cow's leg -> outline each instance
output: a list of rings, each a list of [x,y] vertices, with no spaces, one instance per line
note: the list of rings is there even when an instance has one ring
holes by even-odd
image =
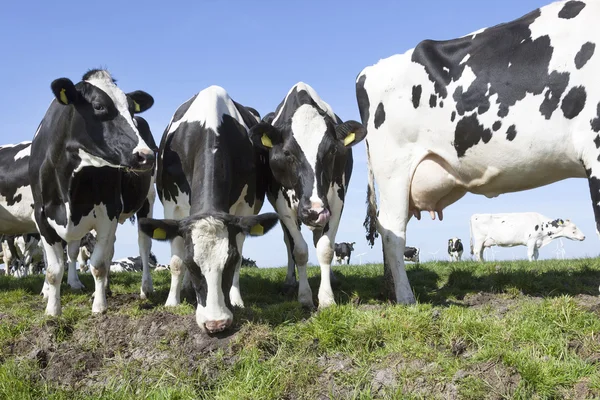
[[[236,265],[231,288],[229,293],[231,306],[244,307],[244,303],[242,299],[240,290],[239,281],[240,271],[243,251],[243,246],[245,238],[245,235],[240,233],[236,237],[236,242],[238,250],[240,256]]]
[[[182,237],[176,237],[171,242],[171,252],[172,256],[170,262],[171,282],[169,294],[165,306],[176,306],[180,304],[180,295],[182,284],[183,272],[185,271],[185,267],[183,263],[184,247],[184,242]]]
[[[116,221],[105,226],[96,228],[97,235],[96,240],[96,244],[90,259],[90,269],[95,282],[95,289],[92,307],[92,313],[102,313],[106,312],[107,308],[106,296],[108,288],[108,277],[110,264],[114,250],[114,246],[117,223]]]
[[[67,281],[70,287],[75,290],[80,290],[85,288],[85,287],[80,280],[76,268],[76,263],[77,257],[79,250],[80,244],[80,240],[68,242],[67,247],[67,256],[68,272]]]
[[[139,221],[138,224],[138,245],[143,269],[142,274],[142,279],[140,291],[140,299],[147,299],[153,291],[153,284],[150,271],[149,260],[152,244],[152,239],[141,231],[139,227]],[[138,222],[140,218],[152,218],[153,214],[153,207],[155,199],[155,192],[153,186],[143,206],[137,214]]]
[[[296,278],[296,267],[293,254],[294,244],[293,240],[289,231],[282,223],[282,228],[284,237],[284,241],[286,246],[288,258],[287,273],[283,288],[284,293],[293,293],[298,286],[298,282]]]
[[[312,299],[312,292],[308,282],[307,274],[308,250],[308,246],[296,224],[295,218],[282,218],[281,221],[283,227],[284,225],[290,235],[290,241],[292,244],[292,255],[297,267],[298,273],[298,301],[304,306],[310,308],[314,308],[314,303]]]
[[[60,287],[64,271],[64,252],[62,244],[60,242],[50,245],[42,238],[47,265],[45,282],[43,292],[45,299],[47,296],[47,304],[45,312],[47,315],[56,316],[61,315]]]
[[[539,248],[537,246],[534,248],[534,252],[533,257],[535,261],[537,261],[539,257]]]
[[[483,262],[484,260],[484,245],[483,241],[479,241],[475,240],[473,244],[473,254],[475,258],[475,260],[479,262]]]
[[[380,185],[380,208],[378,220],[378,230],[381,234],[384,257],[384,268],[391,272],[396,300],[399,303],[408,304],[415,303],[415,298],[411,288],[405,268],[404,257],[406,238],[406,227],[410,217],[409,212],[409,181],[408,176],[403,175],[401,171],[383,171],[379,176],[389,176],[384,185]],[[384,270],[384,279],[390,279],[385,274]],[[374,159],[370,158],[374,165]]]

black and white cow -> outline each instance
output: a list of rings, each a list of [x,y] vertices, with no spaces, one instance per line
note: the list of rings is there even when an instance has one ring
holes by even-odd
[[[140,255],[135,257],[127,257],[120,259],[112,261],[110,267],[110,273],[114,272],[118,273],[123,272],[139,272],[143,270],[143,265],[142,260]],[[157,260],[154,254],[150,252],[148,264],[150,268],[156,268],[157,264]]]
[[[404,267],[402,256],[405,247],[406,225],[412,214],[419,219],[421,211],[429,211],[434,219],[436,211],[442,220],[442,210],[469,192],[494,197],[503,193],[527,190],[571,177],[588,178],[597,226],[600,230],[600,86],[596,77],[600,60],[594,49],[600,41],[600,30],[595,29],[600,11],[600,2],[571,0],[552,3],[511,22],[478,31],[457,39],[442,41],[425,40],[407,52],[384,59],[360,72],[356,81],[357,99],[362,120],[368,131],[369,180],[367,221],[368,236],[373,242],[377,230],[381,233],[386,269],[391,271],[395,285],[395,297],[398,302],[411,303],[415,301]],[[380,203],[377,217],[374,178],[379,186]]]
[[[409,261],[417,263],[419,263],[419,257],[420,249],[416,247],[406,246],[404,252],[404,261]]]
[[[171,286],[166,306],[179,305],[183,273],[187,270],[196,293],[197,301],[196,319],[200,328],[211,333],[224,330],[232,324],[231,305],[243,306],[239,285],[239,272],[245,235],[260,236],[276,225],[278,218],[274,213],[256,215],[262,206],[266,189],[265,176],[266,160],[254,151],[248,136],[248,129],[259,122],[253,113],[233,100],[223,88],[211,85],[181,105],[176,111],[162,137],[159,153],[157,187],[160,199],[164,206],[165,220],[143,219],[139,221],[143,231],[157,240],[170,240],[172,257],[170,262]]]
[[[455,237],[448,240],[448,246],[447,250],[449,257],[451,261],[460,261],[463,253],[463,245],[460,239]]]
[[[257,266],[256,261],[242,256],[241,267],[252,268],[257,268]]]
[[[344,260],[346,264],[350,263],[351,254],[354,250],[353,245],[354,247],[355,242],[347,243],[349,242],[344,242],[340,243],[335,243],[334,251],[337,264],[341,264]]]
[[[321,280],[318,298],[320,307],[325,307],[335,303],[331,286],[331,264],[334,253],[334,244],[352,171],[353,162],[351,147],[363,140],[366,134],[365,128],[356,121],[342,122],[329,105],[321,99],[314,89],[301,81],[293,86],[274,113],[266,115],[261,123],[251,129],[251,137],[256,147],[267,152],[272,177],[268,193],[269,200],[281,218],[285,241],[288,251],[288,271],[285,284],[288,288],[296,286],[295,266],[299,269],[298,297],[303,306],[314,307],[312,296],[306,273],[308,258],[308,247],[301,234],[301,223],[313,230],[313,237],[321,270]]]
[[[143,118],[134,118],[134,114],[149,109],[153,103],[153,98],[145,92],[137,91],[125,94],[115,83],[109,72],[102,70],[90,70],[83,77],[81,82],[74,84],[67,78],[56,79],[51,85],[55,98],[50,105],[33,139],[29,167],[29,175],[34,201],[35,220],[43,242],[47,261],[46,286],[48,298],[46,313],[50,315],[61,314],[60,285],[64,271],[62,239],[68,243],[69,279],[71,286],[79,281],[74,268],[81,238],[93,228],[97,232],[96,245],[90,261],[92,273],[95,279],[95,293],[92,308],[93,313],[106,312],[106,290],[109,267],[114,251],[116,227],[139,210],[152,210],[150,196],[156,155],[147,143],[151,138],[149,127]],[[144,237],[140,240],[148,243],[144,253],[149,253],[150,240]],[[142,283],[142,293],[149,288],[147,284]]]

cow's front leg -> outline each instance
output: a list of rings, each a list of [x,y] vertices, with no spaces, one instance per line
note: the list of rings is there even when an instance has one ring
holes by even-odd
[[[142,279],[140,291],[140,299],[147,299],[153,291],[153,285],[149,262],[152,245],[152,240],[149,236],[142,233],[139,227],[139,222],[138,225],[138,246],[143,268],[142,275]],[[152,186],[150,192],[141,210],[137,214],[137,219],[144,218],[152,218],[153,214],[153,208],[155,197],[155,192]]]
[[[170,262],[171,282],[169,294],[165,306],[176,306],[180,304],[180,296],[183,274],[186,269],[185,265],[183,264],[184,246],[184,240],[180,237],[176,237],[171,242],[171,252],[172,256]]]
[[[110,222],[110,225],[96,229],[97,235],[95,247],[90,260],[90,268],[92,276],[94,277],[95,287],[94,297],[92,307],[92,313],[104,313],[107,309],[106,295],[107,293],[109,268],[114,250],[114,246],[117,222]]]
[[[300,230],[296,224],[295,218],[289,218],[285,217],[280,220],[290,234],[291,249],[298,272],[298,301],[305,307],[312,309],[314,308],[314,303],[312,297],[312,292],[308,282],[307,273],[308,251],[308,246],[302,235]]]
[[[343,209],[343,204],[341,199],[335,197],[329,204],[331,213],[331,217],[328,223],[329,228],[318,240],[316,244],[317,259],[321,268],[321,278],[318,296],[319,302],[319,308],[327,307],[335,304],[335,301],[331,285],[332,281],[332,275],[331,264],[333,259],[335,239],[339,225],[340,220]],[[335,193],[336,197],[338,190],[336,186]],[[349,256],[345,256],[347,257],[349,261]]]
[[[80,290],[85,288],[85,287],[80,280],[76,268],[76,264],[80,246],[80,240],[76,240],[67,243],[67,252],[68,274],[67,281],[72,290]]]
[[[46,314],[52,316],[57,316],[61,314],[60,286],[64,272],[64,250],[61,242],[60,242],[49,245],[42,236],[42,239],[46,261],[46,274],[44,286],[42,292],[47,299]]]
[[[242,251],[245,238],[245,235],[240,233],[236,237],[236,241],[238,252],[240,256],[236,264],[231,288],[229,294],[231,306],[244,307],[244,303],[242,299],[240,290],[239,281],[240,271],[242,259]]]

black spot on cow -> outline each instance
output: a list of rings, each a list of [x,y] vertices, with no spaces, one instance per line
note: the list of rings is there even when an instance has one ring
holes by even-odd
[[[597,149],[600,148],[600,135],[599,136],[598,134],[594,140],[595,145]]]
[[[554,71],[549,76],[548,88],[544,95],[544,100],[540,106],[539,111],[546,119],[550,119],[553,113],[558,107],[561,98],[569,83],[570,75],[567,71],[561,73]]]
[[[442,101],[439,102],[439,107],[442,108],[444,107],[444,102]]]
[[[364,86],[366,79],[366,75],[362,75],[358,80],[356,84],[356,92],[357,100],[361,116],[361,120],[364,126],[367,126],[369,118],[369,113],[370,103],[367,92]]]
[[[577,69],[580,69],[590,60],[594,53],[595,49],[595,44],[590,42],[586,42],[581,48],[575,57],[575,65]]]
[[[563,113],[566,118],[571,119],[575,118],[583,109],[585,105],[586,99],[586,93],[585,88],[581,86],[571,88],[563,100],[561,107]]]
[[[17,144],[13,146],[0,148],[0,195],[5,198],[6,205],[11,206],[22,200],[22,195],[16,193],[19,189],[29,185],[28,166],[29,168],[29,156],[22,157],[15,159],[15,156],[20,152],[25,150],[31,146],[30,142]]]
[[[422,89],[421,85],[414,85],[412,89],[412,101],[414,108],[418,108],[420,103],[421,93],[422,95]]]
[[[385,112],[383,103],[380,102],[375,112],[374,125],[377,130],[384,122],[385,120]]]
[[[590,121],[591,127],[594,132],[600,132],[600,103],[598,103],[597,108],[597,114],[596,118],[595,118]]]
[[[476,145],[481,141],[484,143],[488,143],[492,136],[490,129],[485,129],[479,122],[476,115],[472,115],[462,118],[456,125],[454,142],[454,146],[457,152],[458,157],[463,157],[468,149]]]
[[[451,122],[455,122],[454,121],[456,117],[456,113],[454,110],[451,114]]]
[[[536,232],[539,228],[539,225],[535,225],[535,230]]]
[[[501,220],[501,223],[505,223],[504,219],[502,222]]]
[[[597,231],[600,232],[600,181],[597,177],[591,175],[593,170],[589,169],[586,169],[586,173],[588,180],[593,207],[595,218]]]
[[[558,14],[558,17],[564,19],[571,19],[576,17],[586,5],[584,2],[572,0],[565,3],[565,4]]]
[[[560,225],[564,224],[564,222],[562,219],[556,219],[552,221],[551,220],[550,225],[557,229]]]
[[[511,141],[515,138],[517,133],[516,128],[516,127],[514,124],[510,126],[507,131],[507,140]]]
[[[493,125],[492,124],[492,128],[494,131],[498,131],[501,127],[502,125],[501,121],[495,121]]]
[[[431,94],[429,100],[429,104],[430,108],[435,108],[437,104],[437,98],[435,94]]]

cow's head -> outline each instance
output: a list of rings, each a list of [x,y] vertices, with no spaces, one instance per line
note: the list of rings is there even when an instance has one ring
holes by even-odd
[[[348,243],[348,245],[351,251],[354,251],[354,247],[353,247],[355,243],[356,242],[350,242],[352,243]]]
[[[359,122],[353,121],[341,122],[328,105],[317,94],[311,87],[302,82],[294,86],[274,114],[267,114],[262,122],[251,128],[249,133],[254,146],[268,152],[269,165],[275,180],[288,191],[289,196],[297,209],[297,216],[308,227],[322,227],[329,221],[330,213],[327,195],[334,181],[334,168],[337,157],[345,157],[350,148],[364,139],[367,131]]]
[[[573,222],[568,219],[565,220],[559,219],[548,222],[547,230],[547,234],[553,238],[557,238],[562,237],[573,240],[582,241],[585,239],[585,236]]]
[[[72,108],[74,113],[68,127],[71,136],[66,148],[75,152],[85,166],[108,166],[138,171],[146,171],[153,168],[155,160],[154,153],[142,139],[133,115],[149,109],[154,101],[150,95],[142,91],[136,91],[125,94],[116,84],[110,74],[104,70],[91,70],[84,75],[81,82],[74,84],[69,78],[60,78],[52,81],[51,88],[59,105]]]
[[[455,237],[448,240],[448,251],[449,253],[453,251],[458,251],[462,245],[461,240],[461,239]],[[460,244],[461,246],[458,245]]]
[[[160,220],[145,218],[139,219],[139,225],[143,233],[157,240],[171,240],[178,236],[183,238],[185,245],[185,253],[183,261],[189,272],[196,293],[198,304],[196,312],[196,320],[200,328],[210,333],[222,331],[231,325],[233,318],[229,296],[236,265],[241,256],[237,247],[236,237],[239,233],[248,236],[260,236],[267,232],[276,225],[279,219],[277,214],[270,213],[254,216],[241,217],[223,213],[212,213],[210,214],[194,215],[182,220]]]

